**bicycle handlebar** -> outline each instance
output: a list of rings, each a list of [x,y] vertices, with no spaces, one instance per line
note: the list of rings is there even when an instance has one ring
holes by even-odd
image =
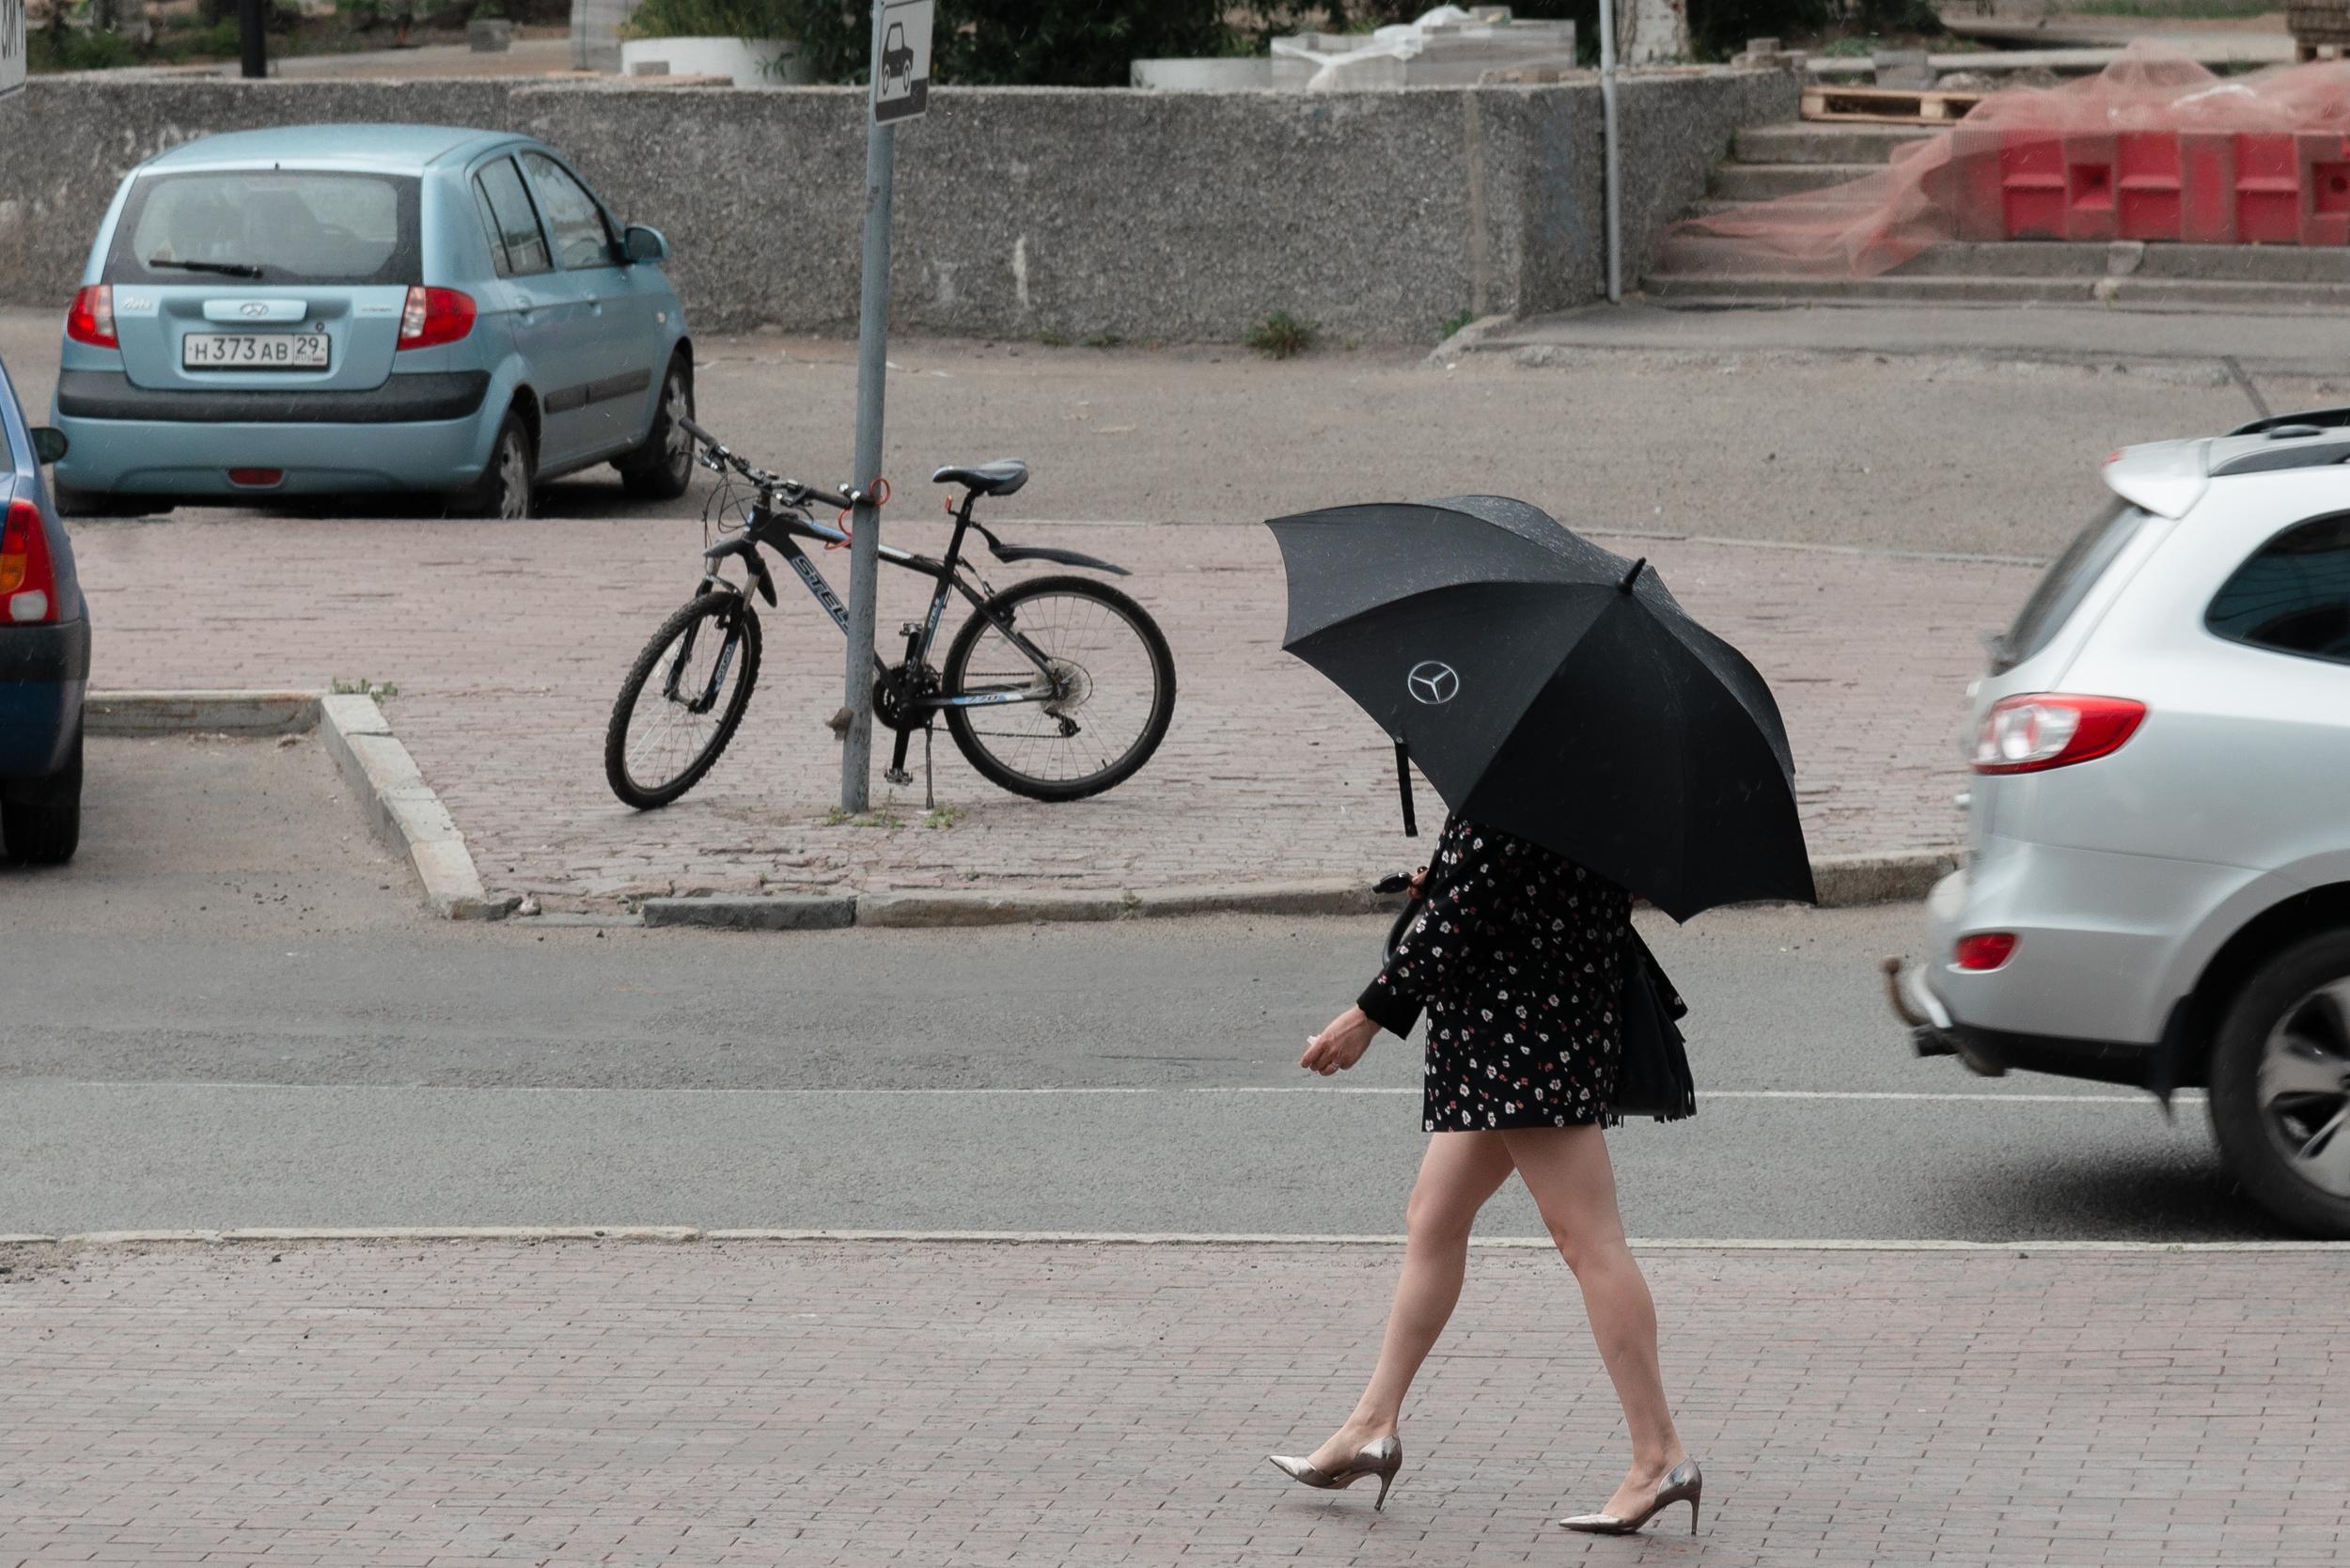
[[[788,504],[800,505],[816,502],[846,510],[853,502],[847,498],[838,497],[755,466],[722,444],[713,434],[689,417],[681,416],[676,422],[688,435],[709,450],[710,457],[704,461],[713,467],[722,464],[730,466],[761,490],[780,495]]]

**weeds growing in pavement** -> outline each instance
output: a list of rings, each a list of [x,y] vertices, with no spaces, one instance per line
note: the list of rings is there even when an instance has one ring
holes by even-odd
[[[962,808],[954,806],[942,806],[931,810],[924,819],[922,825],[932,830],[940,831],[950,829],[959,823],[964,814]]]
[[[888,805],[880,808],[861,814],[854,814],[836,806],[825,817],[822,824],[829,827],[844,826],[893,830],[904,827],[905,823]]]
[[[1124,341],[1120,334],[1105,331],[1089,336],[1083,339],[1084,346],[1099,350],[1106,350],[1120,347]]]
[[[1250,327],[1246,338],[1247,346],[1267,356],[1278,360],[1290,358],[1309,351],[1319,339],[1319,323],[1301,320],[1284,309],[1272,313]]]
[[[1447,318],[1439,323],[1438,335],[1440,342],[1449,339],[1477,319],[1475,311],[1469,308],[1465,308],[1450,317]]]
[[[397,697],[400,689],[394,682],[371,682],[366,679],[349,680],[335,678],[330,681],[330,695],[344,696],[355,695],[366,697],[380,702]]]

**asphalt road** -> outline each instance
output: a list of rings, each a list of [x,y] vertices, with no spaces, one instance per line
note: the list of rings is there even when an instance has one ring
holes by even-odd
[[[415,907],[405,870],[376,848],[315,742],[94,742],[85,853],[64,870],[0,872],[0,1231],[253,1225],[608,1224],[1308,1234],[1393,1233],[1419,1150],[1417,1049],[1386,1039],[1343,1080],[1308,1079],[1293,1064],[1301,1040],[1352,996],[1376,956],[1378,921],[1242,918],[958,932],[741,935],[514,922],[484,929],[431,922]],[[2146,1097],[2056,1080],[1975,1080],[1949,1061],[1914,1061],[1880,1003],[1873,961],[1915,939],[1915,909],[1726,912],[1647,933],[1696,1008],[1690,1034],[1703,1107],[1697,1121],[1614,1134],[1631,1227],[1648,1238],[2206,1239],[2273,1234],[2217,1171],[2199,1105],[2168,1122]],[[1514,1187],[1494,1205],[1490,1231],[1535,1234],[1531,1207]]]
[[[1675,314],[1670,339],[1606,346],[1655,314],[1576,318],[1527,330],[1546,341],[1549,363],[1528,368],[1504,353],[1466,355],[1451,369],[1426,366],[1424,350],[1327,348],[1285,363],[1267,362],[1235,345],[1057,349],[1035,343],[902,339],[892,345],[886,471],[897,482],[890,525],[927,531],[939,511],[926,476],[935,465],[1017,454],[1032,463],[1031,484],[984,514],[1013,533],[1021,519],[1240,524],[1343,501],[1488,493],[1521,496],[1579,528],[2052,558],[2105,497],[2097,466],[2123,443],[2225,431],[2248,417],[2249,404],[2211,361],[2178,362],[2175,321],[2114,312],[2099,364],[2027,364],[1998,343],[2037,334],[2038,311],[1976,312],[1933,341],[1885,325],[1886,353],[1817,354],[1788,330],[1821,311]],[[846,340],[756,335],[700,338],[697,350],[700,419],[763,465],[808,480],[845,478],[853,445],[854,345]],[[55,381],[61,314],[0,309],[0,354],[29,409],[46,410]],[[639,513],[602,467],[549,487],[541,510],[572,520]],[[2342,400],[2334,386],[2307,377],[2263,376],[2264,394],[2278,410]],[[2227,341],[2232,318],[2199,312],[2192,333]],[[700,479],[690,497],[657,510],[698,516],[708,487]],[[2275,317],[2240,321],[2247,339],[2277,334]],[[415,502],[392,502],[384,515],[412,515]]]

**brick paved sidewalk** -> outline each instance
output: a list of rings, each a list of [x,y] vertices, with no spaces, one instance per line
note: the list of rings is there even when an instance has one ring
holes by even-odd
[[[1712,1487],[1703,1532],[1610,1542],[1570,1537],[1549,1521],[1604,1499],[1623,1464],[1617,1417],[1566,1273],[1547,1252],[1479,1250],[1459,1316],[1406,1412],[1407,1466],[1383,1514],[1363,1492],[1315,1496],[1281,1482],[1260,1456],[1312,1444],[1351,1403],[1370,1357],[1399,1256],[1390,1247],[471,1243],[8,1251],[0,1283],[0,1563],[86,1563],[955,1565],[1487,1564],[1499,1563],[2326,1565],[2350,1559],[2350,1355],[2338,1330],[2339,1255],[1667,1251],[1649,1254],[1681,1421]]]
[[[898,794],[899,828],[825,824],[838,788],[838,746],[822,721],[838,706],[840,642],[801,595],[764,616],[766,658],[744,728],[713,776],[674,808],[640,816],[613,800],[601,774],[603,729],[619,679],[653,627],[694,586],[699,527],[678,519],[534,525],[284,520],[85,525],[75,535],[81,572],[99,610],[92,681],[106,688],[323,685],[331,676],[398,683],[389,717],[468,838],[487,885],[565,907],[649,893],[958,886],[1103,889],[1360,875],[1402,856],[1389,749],[1352,704],[1277,647],[1284,597],[1277,549],[1262,527],[1006,525],[1012,538],[1101,554],[1135,569],[1127,586],[1161,619],[1178,657],[1178,715],[1162,751],[1137,778],[1093,802],[1052,807],[1003,794],[970,772],[943,735],[937,747],[939,798],[963,813],[945,832],[920,827],[920,785]],[[1814,854],[1904,850],[1950,842],[1963,684],[1980,666],[1979,634],[2005,623],[2036,574],[2030,568],[1836,552],[1622,539],[1619,548],[1651,555],[1683,602],[1746,650],[1774,684],[1788,718]],[[916,584],[888,573],[881,624],[917,613]],[[844,554],[822,561],[843,582]]]

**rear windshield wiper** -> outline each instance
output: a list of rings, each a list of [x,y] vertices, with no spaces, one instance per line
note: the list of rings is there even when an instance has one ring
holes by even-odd
[[[219,262],[201,260],[183,260],[158,257],[149,259],[145,264],[150,268],[168,268],[258,279],[264,275],[262,267],[256,264],[241,262]]]

